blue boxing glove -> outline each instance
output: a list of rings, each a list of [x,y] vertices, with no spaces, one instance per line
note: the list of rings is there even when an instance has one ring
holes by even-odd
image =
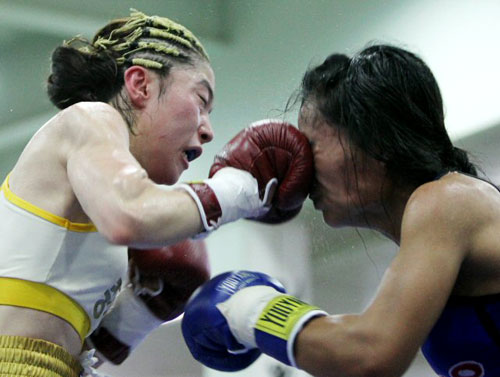
[[[262,273],[247,271],[226,272],[215,277],[198,289],[187,303],[182,324],[182,330],[185,341],[194,358],[203,364],[211,368],[224,371],[236,371],[246,368],[258,358],[263,352],[286,364],[296,366],[293,353],[293,345],[297,334],[309,320],[317,316],[326,315],[326,313],[285,293],[283,286],[276,280]]]
[[[186,305],[182,325],[182,330],[185,341],[193,357],[203,364],[213,369],[224,371],[236,371],[244,369],[254,362],[262,353],[256,346],[250,348],[237,341],[230,329],[227,321],[216,305],[226,301],[234,294],[245,287],[256,286],[268,287],[276,292],[285,292],[284,288],[281,283],[265,274],[247,271],[224,272],[203,285],[195,292]]]

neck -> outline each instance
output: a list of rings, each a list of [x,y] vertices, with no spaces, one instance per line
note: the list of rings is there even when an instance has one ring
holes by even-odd
[[[394,242],[398,245],[400,244],[401,230],[402,221],[407,202],[416,187],[407,187],[403,189],[400,188],[391,190],[391,192],[384,196],[384,201],[378,204],[377,209],[365,211],[364,224],[359,224],[359,226],[375,230],[379,232]]]

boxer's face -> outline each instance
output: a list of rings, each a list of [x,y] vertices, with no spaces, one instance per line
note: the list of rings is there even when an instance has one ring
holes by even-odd
[[[315,183],[310,197],[314,204],[315,208],[322,211],[325,222],[333,227],[348,226],[361,226],[366,225],[366,219],[372,211],[380,211],[381,203],[381,192],[385,174],[385,170],[382,164],[366,155],[361,151],[351,146],[345,130],[339,127],[331,126],[321,117],[317,116],[314,106],[305,104],[301,109],[298,122],[299,128],[310,141],[313,151],[315,167]]]
[[[134,149],[141,151],[135,154],[141,164],[147,171],[151,179],[157,183],[172,184],[178,180],[182,172],[188,168],[190,162],[200,156],[202,152],[202,144],[209,142],[213,139],[213,131],[209,117],[213,104],[213,95],[215,84],[214,74],[208,63],[201,62],[193,66],[174,66],[166,79],[163,79],[163,85],[159,78],[151,86],[151,99],[141,115],[142,122],[137,136],[133,136],[134,142]]]

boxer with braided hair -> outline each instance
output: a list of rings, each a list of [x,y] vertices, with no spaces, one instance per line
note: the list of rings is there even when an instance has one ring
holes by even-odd
[[[197,61],[209,62],[209,58],[204,48],[196,37],[185,27],[166,18],[155,16],[150,17],[134,9],[128,18],[116,19],[97,32],[91,42],[79,36],[74,37],[55,50],[52,57],[53,71],[48,80],[48,94],[54,104],[60,108],[65,108],[77,102],[92,101],[112,102],[115,107],[126,106],[129,112],[122,111],[122,115],[130,114],[125,119],[130,127],[132,125],[130,104],[123,100],[124,96],[118,96],[124,84],[124,72],[133,65],[148,68],[162,77],[166,77],[175,63],[193,64]]]
[[[105,358],[119,364],[156,327],[180,314],[189,294],[208,277],[207,259],[203,246],[189,242],[191,237],[210,232],[223,224],[243,217],[269,222],[284,221],[297,214],[309,191],[312,173],[312,157],[306,137],[292,125],[278,121],[264,121],[249,127],[226,146],[207,180],[182,185],[177,189],[165,189],[164,185],[175,184],[190,162],[202,155],[202,146],[212,140],[213,132],[209,115],[213,106],[215,79],[207,54],[198,39],[186,28],[164,17],[146,15],[134,10],[129,17],[113,20],[88,41],[78,36],[54,49],[47,89],[50,99],[61,111],[40,128],[27,145],[2,185],[0,201],[0,374],[12,376],[77,376],[83,372],[93,373],[88,359],[78,361],[85,339],[93,333],[92,342]]]

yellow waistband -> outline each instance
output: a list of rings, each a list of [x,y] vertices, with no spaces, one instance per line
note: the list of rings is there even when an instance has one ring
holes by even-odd
[[[93,223],[76,223],[72,222],[67,219],[40,208],[19,197],[10,190],[9,181],[9,174],[2,184],[1,188],[7,200],[19,207],[44,219],[69,230],[77,232],[96,232],[97,230]]]
[[[80,336],[82,344],[89,331],[90,327],[90,320],[84,309],[74,300],[62,292],[45,284],[20,279],[0,277],[0,305],[8,305],[28,308],[38,310],[52,314],[63,319],[73,326]]]
[[[61,347],[55,344],[42,340],[16,336],[0,336],[0,376],[8,376],[12,377],[17,376],[60,377],[78,377],[82,368],[79,362]]]

